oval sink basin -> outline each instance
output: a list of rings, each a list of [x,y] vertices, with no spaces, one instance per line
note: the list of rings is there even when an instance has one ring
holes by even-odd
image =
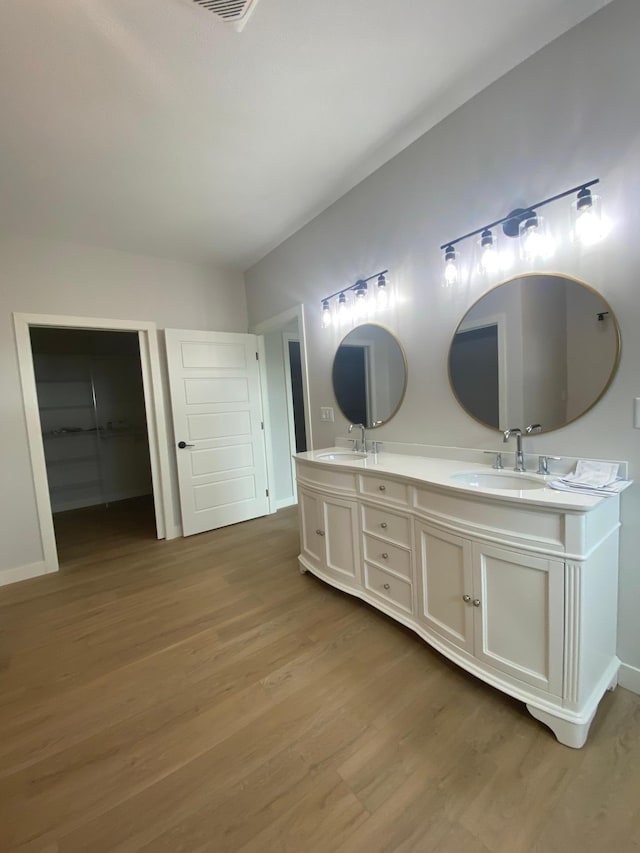
[[[356,460],[366,458],[366,454],[352,451],[346,451],[342,452],[334,452],[320,453],[316,455],[316,459],[321,459],[329,461],[339,461]]]
[[[482,489],[490,489],[516,491],[539,489],[546,487],[544,481],[524,476],[526,475],[495,472],[474,472],[461,472],[451,475],[451,479],[472,487]]]

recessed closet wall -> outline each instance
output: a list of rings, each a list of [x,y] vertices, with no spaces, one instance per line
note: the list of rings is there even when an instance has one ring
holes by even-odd
[[[111,332],[48,328],[33,328],[31,336],[38,399],[52,511],[56,512],[112,502],[152,493],[151,473],[138,337],[136,332]]]

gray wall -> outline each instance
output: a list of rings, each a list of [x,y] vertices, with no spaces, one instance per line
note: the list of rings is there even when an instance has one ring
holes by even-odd
[[[640,394],[640,337],[637,332],[640,315],[640,242],[637,238],[640,219],[637,190],[640,173],[640,51],[640,4],[635,0],[617,0],[493,84],[396,157],[256,265],[246,275],[250,322],[254,324],[302,302],[307,305],[311,406],[316,447],[330,445],[345,426],[338,413],[335,425],[319,421],[319,406],[332,404],[330,368],[336,335],[320,328],[320,297],[388,266],[400,301],[384,322],[396,332],[407,353],[409,368],[408,392],[399,414],[379,432],[383,440],[500,448],[499,436],[473,421],[458,406],[448,386],[446,364],[449,339],[467,308],[488,286],[471,275],[458,288],[442,289],[439,245],[512,210],[595,177],[602,178],[601,191],[614,228],[605,244],[583,256],[565,248],[542,271],[554,269],[589,281],[611,304],[621,324],[623,354],[617,377],[600,404],[574,424],[559,431],[529,439],[529,449],[550,454],[629,459],[632,475],[640,476],[640,433],[632,429],[632,398]],[[640,668],[640,622],[636,614],[640,593],[639,485],[624,495],[620,595],[619,656],[626,662]]]
[[[218,331],[247,331],[246,303],[241,276],[180,262],[69,244],[7,236],[0,239],[0,373],[2,388],[0,399],[0,420],[3,440],[0,444],[0,468],[3,484],[0,494],[0,570],[25,566],[42,560],[26,430],[19,379],[12,318],[12,312],[98,317],[156,322],[160,328],[214,329]],[[173,492],[177,491],[174,477]]]

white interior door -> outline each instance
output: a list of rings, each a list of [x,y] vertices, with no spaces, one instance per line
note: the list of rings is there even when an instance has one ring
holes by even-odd
[[[267,479],[259,369],[256,335],[167,329],[165,333],[183,530],[184,535],[190,535],[268,514]]]

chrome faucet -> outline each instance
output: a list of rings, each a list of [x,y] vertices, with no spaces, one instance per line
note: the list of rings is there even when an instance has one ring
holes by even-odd
[[[356,424],[351,423],[348,428],[348,432],[351,433],[353,429],[361,429],[361,441],[359,446],[357,439],[354,442],[353,450],[358,452],[359,448],[363,453],[367,454],[366,440],[365,425],[360,423]]]
[[[514,472],[525,472],[524,458],[522,446],[522,430],[519,428],[512,428],[504,431],[503,436],[503,441],[506,443],[512,435],[516,435],[516,446]]]

